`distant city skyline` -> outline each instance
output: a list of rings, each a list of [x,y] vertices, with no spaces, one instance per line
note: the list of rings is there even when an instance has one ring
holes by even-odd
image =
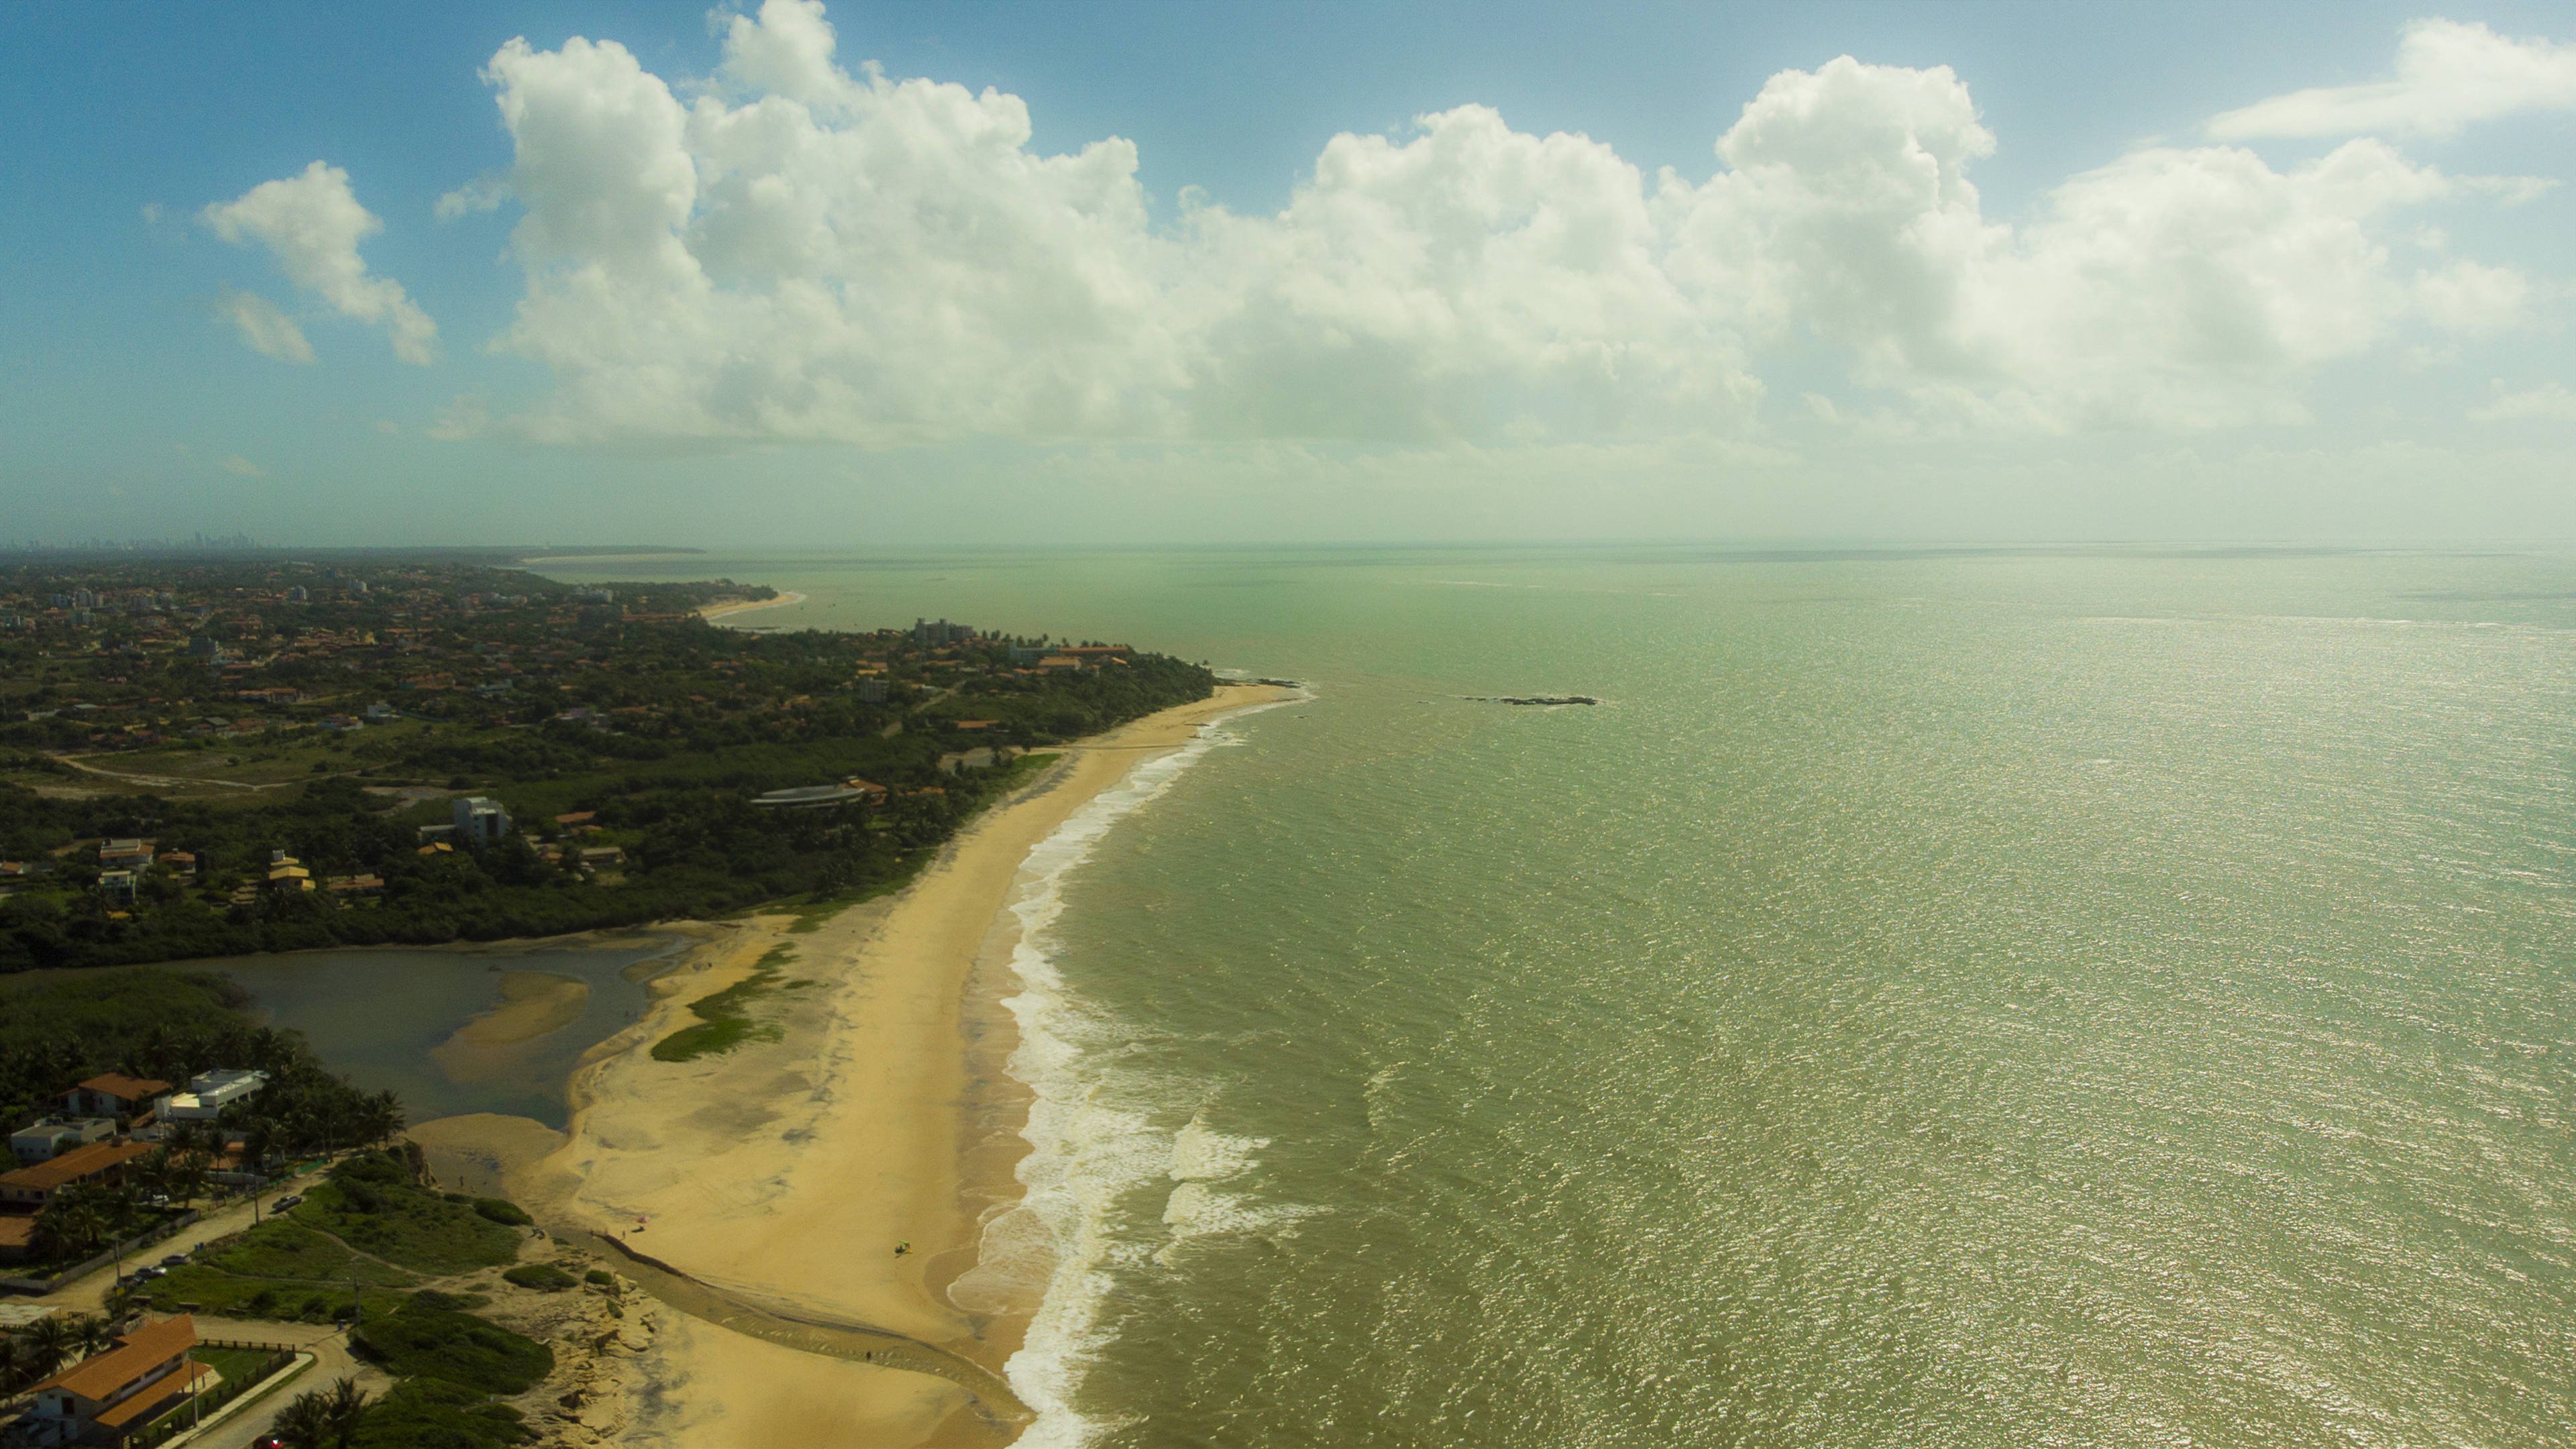
[[[2576,356],[2569,347],[2576,30],[2561,7],[2181,7],[2093,16],[2034,6],[1625,7],[1600,17],[1542,7],[950,8],[774,0],[738,7],[485,4],[373,17],[296,6],[91,12],[34,4],[0,17],[14,205],[0,224],[0,498],[25,539],[256,537],[286,546],[460,544],[554,537],[731,547],[1690,538],[1762,541],[2304,540],[2387,544],[2576,539]]]

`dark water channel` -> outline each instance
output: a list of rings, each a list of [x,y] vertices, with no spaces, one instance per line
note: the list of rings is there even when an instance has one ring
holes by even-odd
[[[220,971],[249,990],[264,1021],[303,1033],[321,1060],[365,1089],[396,1091],[414,1123],[461,1113],[488,1112],[528,1116],[560,1129],[567,1118],[567,1079],[584,1052],[639,1018],[648,1003],[646,983],[676,961],[685,943],[674,937],[640,934],[591,943],[506,945],[474,950],[400,949],[330,950],[183,963],[187,968]],[[554,980],[521,983],[556,998],[563,1023],[534,1036],[461,1049],[449,1044],[461,1028],[502,1003],[505,983],[520,972]],[[575,1009],[567,980],[588,989]]]

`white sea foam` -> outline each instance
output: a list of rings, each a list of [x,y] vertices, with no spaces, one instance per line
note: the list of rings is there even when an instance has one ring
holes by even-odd
[[[1261,1141],[1217,1134],[1197,1116],[1176,1133],[1166,1126],[1189,1090],[1135,1067],[1126,1057],[1136,1033],[1070,995],[1053,959],[1052,927],[1062,914],[1066,881],[1116,823],[1165,791],[1177,777],[1212,749],[1241,742],[1218,722],[1181,748],[1136,766],[1125,779],[1083,806],[1024,861],[1010,907],[1021,928],[1012,961],[1021,989],[1003,1002],[1018,1022],[1020,1041],[1008,1067],[1033,1093],[1024,1133],[1032,1149],[1017,1168],[1025,1198],[986,1224],[977,1268],[957,1285],[978,1302],[1026,1301],[1027,1289],[1043,1274],[1044,1292],[1022,1346],[1005,1367],[1010,1384],[1038,1418],[1017,1442],[1031,1449],[1073,1449],[1113,1426],[1084,1417],[1070,1403],[1086,1366],[1102,1345],[1100,1318],[1117,1265],[1145,1260],[1156,1245],[1116,1241],[1108,1215],[1119,1196],[1159,1179],[1181,1181],[1173,1197],[1248,1168]],[[1190,1223],[1235,1221],[1247,1210],[1212,1202],[1183,1210]]]

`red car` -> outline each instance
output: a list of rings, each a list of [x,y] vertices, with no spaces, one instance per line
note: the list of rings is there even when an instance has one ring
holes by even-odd
[[[253,1442],[252,1449],[294,1449],[287,1440],[279,1436],[271,1434],[262,1436]]]

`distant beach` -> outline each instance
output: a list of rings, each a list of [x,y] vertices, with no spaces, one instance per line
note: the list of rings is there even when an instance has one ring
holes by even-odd
[[[699,611],[701,617],[712,621],[752,611],[798,604],[805,602],[807,595],[789,590],[769,599],[728,602],[705,605]]]
[[[1271,686],[1224,685],[1213,699],[1169,710],[1072,746],[1043,779],[985,815],[904,891],[796,931],[786,915],[706,927],[691,961],[658,981],[647,1017],[596,1050],[573,1082],[571,1131],[560,1137],[502,1117],[429,1124],[434,1151],[509,1175],[511,1189],[550,1222],[586,1226],[732,1297],[802,1322],[886,1330],[982,1369],[986,1394],[970,1394],[956,1379],[811,1354],[668,1312],[641,1378],[657,1387],[656,1409],[632,1420],[626,1442],[642,1444],[958,1445],[1008,1442],[1026,1422],[1021,1406],[996,1390],[1044,1284],[998,1293],[983,1274],[968,1313],[946,1291],[976,1266],[983,1225],[1016,1203],[1027,1092],[1003,1070],[1018,1039],[1003,1000],[1019,921],[1007,908],[1025,861],[1087,803],[1228,714],[1288,697]],[[687,1062],[655,1060],[652,1045],[696,1020],[688,1004],[746,982],[756,991],[762,1040]]]

